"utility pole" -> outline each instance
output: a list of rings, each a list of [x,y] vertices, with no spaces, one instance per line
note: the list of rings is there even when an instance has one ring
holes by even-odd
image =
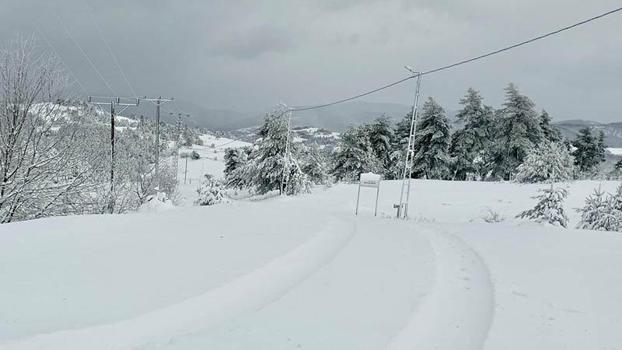
[[[139,99],[115,97],[100,97],[88,96],[88,102],[97,105],[110,105],[110,142],[111,148],[110,187],[110,196],[108,205],[108,209],[112,215],[114,212],[115,205],[114,196],[115,189],[114,182],[115,156],[115,106],[139,106]],[[122,102],[122,100],[126,101],[130,101],[134,100],[136,102]]]
[[[417,77],[415,95],[411,115],[411,123],[408,142],[408,146],[404,166],[402,183],[399,204],[394,206],[397,208],[397,218],[407,218],[408,214],[409,196],[410,192],[412,172],[414,153],[415,139],[417,130],[418,118],[418,104],[420,92],[421,80],[421,72],[414,71],[411,67],[405,65],[405,68]],[[406,192],[406,200],[404,203],[404,192]]]
[[[286,106],[284,106],[286,110],[282,113],[287,113],[288,120],[287,129],[287,133],[284,158],[285,160],[283,173],[282,177],[281,188],[281,195],[285,195],[286,182],[289,182],[289,170],[290,156],[289,151],[290,153],[289,146],[290,142],[291,126],[292,110]]]
[[[156,129],[155,134],[156,132],[155,143],[155,170],[156,184],[159,191],[160,178],[159,175],[159,169],[160,147],[160,107],[162,103],[169,102],[173,101],[173,98],[166,99],[161,97],[153,98],[149,98],[145,97],[144,100],[152,102],[156,105],[156,117],[155,115],[156,123]]]
[[[175,176],[175,182],[177,185],[178,170],[179,150],[181,146],[182,130],[182,116],[184,116],[188,118],[190,115],[188,114],[178,113],[178,115],[175,145],[176,145],[175,156],[174,160]],[[173,116],[173,114],[171,111],[170,115]],[[187,163],[187,158],[186,161]]]

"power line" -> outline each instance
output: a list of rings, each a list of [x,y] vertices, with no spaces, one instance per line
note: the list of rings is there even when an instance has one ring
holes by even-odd
[[[450,64],[419,73],[385,85],[380,87],[354,96],[331,102],[317,105],[305,106],[295,106],[290,109],[292,111],[302,111],[322,108],[342,103],[363,97],[389,88],[400,84],[406,81],[420,76],[427,75],[442,71],[485,58],[537,41],[583,25],[621,11],[622,11],[622,7],[620,7],[606,12],[558,29],[505,47],[500,49],[496,50],[474,57],[466,59]]]
[[[79,86],[85,94],[86,95],[88,95],[88,92],[84,86],[77,77],[76,75],[70,67],[59,53],[51,43],[47,37],[45,36],[36,23],[34,23],[35,27],[35,29],[40,37],[41,37],[50,48],[52,51],[64,65],[73,79]]]
[[[94,24],[96,30],[100,38],[105,45],[110,55],[111,55],[116,66],[119,70],[123,78],[130,89],[130,90],[134,95],[134,97],[138,97],[133,87],[119,62],[118,58],[107,41],[104,37],[93,13],[93,10],[89,2],[87,0],[86,4],[90,11],[90,14]]]
[[[61,24],[66,34],[73,43],[77,46],[79,50],[82,54],[87,60],[90,65],[113,95],[116,95],[110,84],[109,84],[93,62],[80,45],[71,34],[60,16],[56,12],[57,19]]]

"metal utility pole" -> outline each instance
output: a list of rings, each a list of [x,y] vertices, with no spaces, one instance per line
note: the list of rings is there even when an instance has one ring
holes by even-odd
[[[287,108],[284,113],[287,113],[288,119],[287,129],[287,133],[284,160],[285,158],[284,168],[281,185],[281,195],[285,195],[286,184],[289,180],[289,170],[290,156],[289,152],[290,152],[289,148],[291,131],[291,123],[292,113],[293,113],[291,109]]]
[[[149,98],[145,97],[144,100],[152,102],[156,105],[156,117],[155,115],[156,123],[156,129],[155,134],[156,132],[155,145],[155,169],[156,185],[159,190],[159,172],[160,138],[160,107],[162,103],[174,101],[172,97],[168,99],[160,97],[154,98]]]
[[[182,120],[182,116],[186,116],[187,118],[191,115],[188,114],[178,113],[177,129],[176,136],[176,146],[174,163],[175,173],[175,183],[177,183],[178,171],[179,150],[181,145],[182,131],[182,127],[183,125]],[[186,167],[187,165],[187,157],[186,159]],[[171,116],[174,114],[170,112]]]
[[[110,181],[110,197],[108,205],[108,209],[112,215],[114,212],[115,203],[114,200],[114,194],[115,190],[114,181],[115,155],[115,106],[139,106],[139,99],[115,97],[100,97],[88,96],[88,102],[97,105],[110,105],[110,134],[111,156]],[[122,100],[129,101],[133,100],[136,102],[122,102]]]
[[[408,214],[409,196],[410,192],[412,172],[414,153],[415,139],[417,130],[418,118],[418,102],[420,93],[421,79],[421,73],[414,70],[408,66],[404,67],[417,77],[415,96],[411,114],[411,123],[408,142],[408,146],[404,166],[402,183],[399,204],[395,206],[397,209],[397,218],[407,218]],[[406,199],[404,203],[404,192],[406,192]]]

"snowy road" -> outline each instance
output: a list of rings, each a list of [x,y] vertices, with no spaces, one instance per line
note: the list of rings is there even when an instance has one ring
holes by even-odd
[[[147,349],[187,350],[194,349],[474,349],[615,349],[621,343],[622,296],[622,238],[621,234],[559,229],[510,219],[491,225],[478,218],[484,208],[492,208],[508,219],[527,206],[534,188],[514,184],[417,182],[412,218],[409,222],[388,218],[399,183],[383,183],[379,217],[373,217],[370,194],[364,192],[360,217],[353,217],[355,187],[342,185],[297,198],[275,198],[258,202],[240,202],[208,208],[185,208],[154,214],[50,219],[0,226],[0,349],[103,349],[112,350]],[[568,207],[577,207],[594,183],[571,183]]]

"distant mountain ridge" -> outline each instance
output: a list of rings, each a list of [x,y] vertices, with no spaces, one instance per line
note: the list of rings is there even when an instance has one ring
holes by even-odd
[[[593,130],[598,131],[602,130],[605,136],[605,144],[609,147],[618,148],[622,147],[622,122],[602,123],[594,121],[582,120],[566,120],[552,123],[561,131],[563,136],[570,140],[574,140],[580,129],[587,127],[591,128]]]

